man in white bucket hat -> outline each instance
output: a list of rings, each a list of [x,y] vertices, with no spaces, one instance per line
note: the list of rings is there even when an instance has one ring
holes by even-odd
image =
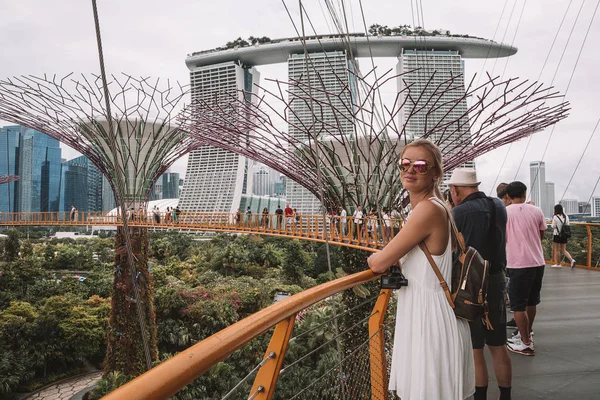
[[[490,273],[487,299],[489,308],[489,317],[494,330],[488,330],[482,322],[478,321],[470,323],[475,365],[476,389],[474,400],[487,399],[488,373],[484,356],[484,348],[486,343],[492,356],[494,368],[502,400],[511,398],[512,365],[506,346],[506,282],[505,278],[506,258],[506,230],[507,216],[504,204],[498,199],[492,199],[479,190],[479,183],[475,169],[458,168],[453,171],[450,181],[444,182],[450,186],[450,193],[455,206],[452,211],[457,227],[464,237],[466,244],[478,250],[483,257],[490,262]]]

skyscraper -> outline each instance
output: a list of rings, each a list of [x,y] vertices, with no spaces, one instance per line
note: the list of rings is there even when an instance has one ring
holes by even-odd
[[[189,154],[182,196],[179,204],[182,210],[187,211],[205,212],[209,211],[224,212],[234,212],[239,208],[242,193],[247,193],[252,186],[252,167],[253,163],[237,154],[211,146],[205,146]],[[208,102],[229,102],[234,96],[243,101],[241,89],[255,93],[260,74],[255,68],[248,68],[234,62],[226,62],[221,64],[191,68],[191,86],[192,100],[201,99]]]
[[[545,198],[543,201],[543,206],[544,206],[543,210],[545,217],[552,217],[554,213],[555,199],[555,186],[553,182],[545,182]]]
[[[255,164],[253,170],[253,181],[252,194],[258,196],[275,196],[275,184],[279,182],[279,178],[280,174],[273,169],[261,164]]]
[[[114,193],[112,188],[107,178],[102,174],[102,211],[110,211],[116,207],[116,203]]]
[[[102,198],[103,194],[102,185],[103,175],[97,167],[85,156],[81,156],[71,160],[63,162],[62,166],[60,188],[60,211],[66,212],[71,210],[71,206],[75,206],[78,210],[91,212],[102,211]]]
[[[399,87],[410,87],[410,92],[413,104],[407,104],[399,115],[401,127],[406,119],[406,134],[408,140],[420,138],[427,130],[445,120],[458,120],[461,115],[466,115],[467,103],[465,98],[464,67],[464,62],[459,51],[414,50],[404,49],[401,54],[397,66],[397,73],[403,73],[399,80]],[[465,116],[455,128],[450,127],[454,133],[443,138],[435,134],[428,137],[438,143],[443,148],[448,146],[451,155],[457,153],[469,144],[470,123]],[[442,88],[454,76],[454,85],[452,90],[448,90],[436,98],[436,109],[432,110],[430,97],[436,89]],[[472,161],[461,165],[467,168],[475,168],[475,163]],[[445,173],[442,182],[450,179],[450,173]],[[414,113],[409,120],[406,116]],[[424,109],[415,113],[415,109]],[[458,98],[462,98],[460,102],[456,103]]]
[[[301,101],[295,101],[291,103],[289,133],[299,140],[308,142],[308,134],[297,127],[302,126],[314,126],[314,138],[321,140],[328,139],[322,134],[317,138],[316,132],[324,132],[328,127],[335,127],[333,134],[350,136],[354,135],[354,127],[351,112],[351,97],[331,96],[330,93],[349,93],[343,89],[349,85],[353,94],[356,89],[356,85],[352,75],[347,71],[354,70],[355,61],[349,60],[345,51],[334,51],[332,52],[310,53],[308,64],[304,54],[291,54],[288,63],[288,73],[290,81],[302,82],[307,86],[310,76],[310,86],[316,89],[311,94],[315,101],[313,108],[318,103],[318,116],[316,125],[312,115],[311,105]],[[302,214],[317,214],[322,212],[319,200],[309,191],[299,184],[293,181],[288,181],[286,192],[287,201]],[[299,92],[305,88],[298,85],[292,85],[290,92],[290,101],[296,95],[300,97],[305,97],[305,93]]]
[[[61,159],[61,151],[59,141],[32,129],[21,126],[10,126],[0,129],[0,154],[5,156],[0,163],[0,171],[20,176],[20,180],[16,182],[7,184],[0,188],[0,208],[17,212],[54,212],[59,210],[59,194]]]
[[[17,166],[17,160],[19,156],[18,149],[20,134],[18,127],[6,127],[0,129],[0,175],[18,175]],[[0,212],[15,212],[17,209],[17,187],[18,182],[10,182],[0,186]]]
[[[591,210],[590,203],[586,202],[578,202],[578,207],[580,215],[581,214],[590,214]]]
[[[560,203],[563,207],[563,209],[564,213],[569,215],[572,214],[578,214],[579,212],[579,207],[578,200],[576,199],[564,199],[560,201]]]
[[[596,218],[600,217],[600,197],[592,197],[591,204],[591,216]]]
[[[288,62],[289,79],[306,79],[306,62],[304,54],[308,53],[312,87],[320,89],[312,93],[312,97],[326,96],[324,91],[334,93],[347,83],[352,97],[357,91],[356,84],[351,73],[356,59],[363,57],[398,57],[399,49],[422,48],[433,51],[404,51],[405,55],[400,57],[400,68],[410,68],[411,63],[423,68],[419,74],[406,74],[418,84],[412,89],[424,88],[424,83],[434,70],[439,71],[435,80],[449,77],[451,73],[463,77],[463,59],[507,57],[517,53],[516,48],[484,39],[469,37],[430,36],[426,40],[410,36],[386,36],[374,38],[363,34],[335,35],[328,34],[301,40],[297,38],[285,38],[249,45],[226,46],[192,53],[187,56],[186,63],[191,72],[192,97],[210,101],[229,101],[229,95],[240,95],[236,90],[243,89],[255,91],[254,82],[258,82],[258,74],[253,67],[260,65]],[[223,150],[207,146],[190,154],[180,202],[181,209],[193,211],[234,211],[239,206],[242,193],[248,195],[253,187],[252,162]],[[320,206],[314,195],[295,182],[290,181],[285,185],[288,201],[304,214],[318,211]],[[337,134],[352,134],[352,121],[345,118],[343,109],[349,107],[351,99],[331,97],[326,102],[333,102],[334,106],[324,110],[324,116],[328,123],[333,121],[335,106],[341,106],[338,110],[341,118],[333,124],[339,126]],[[309,105],[298,102],[293,107],[300,120],[306,121],[311,118]],[[290,124],[289,132],[299,137],[306,134],[296,129]],[[464,121],[456,135],[469,130],[468,122]],[[424,131],[424,118],[420,127],[413,127],[413,135]],[[464,102],[453,109],[455,113],[467,110]],[[457,145],[457,150],[463,145],[450,137],[448,143]],[[456,97],[464,94],[464,88],[457,88]],[[333,143],[336,137],[320,138]],[[277,191],[281,191],[284,185],[278,184]]]
[[[542,161],[534,161],[530,163],[530,175],[529,194],[529,198],[533,201],[535,205],[539,207],[544,211],[546,202],[545,198],[547,193],[546,188],[545,163]],[[545,212],[543,214],[547,216]]]
[[[170,172],[166,172],[161,176],[162,186],[162,199],[172,199],[179,198],[179,183],[180,179],[179,177],[179,173]]]

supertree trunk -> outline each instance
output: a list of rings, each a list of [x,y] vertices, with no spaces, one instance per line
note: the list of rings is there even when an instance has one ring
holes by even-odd
[[[146,228],[129,228],[131,240],[130,246],[134,259],[136,271],[131,270],[127,261],[127,246],[125,242],[124,227],[118,227],[115,242],[115,263],[111,307],[111,312],[107,337],[107,351],[104,362],[104,372],[119,371],[127,375],[136,376],[146,371],[146,364],[145,351],[149,352],[152,361],[156,361],[158,356],[157,345],[157,332],[154,305],[154,291],[152,278],[148,270],[148,232]],[[140,301],[140,311],[145,324],[140,324],[137,305]],[[148,349],[144,348],[143,334],[147,337]]]

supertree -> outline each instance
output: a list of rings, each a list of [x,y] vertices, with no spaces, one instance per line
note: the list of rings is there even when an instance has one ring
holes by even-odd
[[[446,172],[493,149],[535,133],[565,118],[568,114],[568,105],[555,91],[540,84],[516,79],[503,80],[486,75],[478,85],[474,78],[465,86],[464,76],[451,74],[423,76],[416,82],[408,77],[411,71],[395,75],[389,72],[377,77],[374,70],[363,76],[349,68],[346,76],[323,76],[315,69],[307,67],[307,73],[288,82],[274,81],[275,90],[261,88],[263,93],[254,101],[237,101],[232,94],[228,102],[221,98],[193,103],[182,116],[182,128],[198,139],[217,147],[226,149],[267,165],[303,186],[321,201],[323,209],[342,206],[348,211],[360,205],[401,209],[406,206],[404,192],[399,179],[398,156],[405,144],[416,138],[427,138],[437,143],[442,150]],[[354,316],[344,315],[340,320],[342,350],[347,353],[365,341],[365,333],[351,330],[356,323]],[[353,273],[366,269],[367,254],[363,251],[343,247],[342,252],[344,272]],[[395,80],[401,84],[391,105],[386,106],[380,99],[382,87]],[[342,294],[343,309],[353,309],[363,301],[349,290]],[[374,285],[367,285],[368,290],[377,290]],[[351,372],[353,365],[343,365]]]
[[[15,175],[0,175],[0,184],[4,184],[17,181],[21,178],[20,177]]]
[[[569,107],[557,93],[539,83],[516,79],[505,80],[487,75],[480,84],[475,84],[475,76],[465,87],[462,75],[444,77],[441,82],[433,76],[423,79],[419,88],[403,80],[406,73],[390,76],[390,72],[370,81],[349,69],[350,79],[338,76],[337,90],[332,90],[331,77],[327,83],[315,70],[312,77],[286,82],[275,81],[276,90],[262,88],[263,94],[255,101],[240,101],[233,93],[228,101],[196,101],[181,116],[182,128],[203,142],[238,153],[269,166],[308,189],[327,207],[369,205],[380,207],[394,207],[400,205],[403,189],[399,182],[398,155],[405,144],[416,138],[427,138],[438,144],[444,157],[445,172],[496,148],[540,131],[567,117]],[[377,107],[380,88],[393,79],[402,83],[391,106]],[[245,92],[246,97],[258,95]],[[350,82],[356,82],[357,91]]]
[[[35,129],[57,139],[82,153],[101,170],[111,184],[121,216],[122,227],[118,225],[115,242],[114,279],[112,294],[112,303],[104,371],[120,371],[128,375],[137,375],[146,370],[157,357],[156,325],[153,302],[154,297],[152,279],[148,272],[148,229],[129,226],[127,215],[133,210],[145,208],[155,181],[175,160],[200,145],[179,129],[174,120],[188,91],[187,87],[159,79],[137,78],[128,75],[112,76],[105,86],[100,75],[83,75],[76,77],[70,74],[61,78],[54,76],[24,76],[0,80],[0,118]],[[107,111],[108,103],[112,112]]]

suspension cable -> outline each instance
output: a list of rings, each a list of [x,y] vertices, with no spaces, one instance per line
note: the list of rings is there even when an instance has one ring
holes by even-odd
[[[547,54],[540,71],[538,75],[537,81],[539,81],[547,64],[554,47],[566,18],[569,10],[572,4],[573,0],[570,1],[564,13],[560,23]],[[491,195],[499,179],[502,170],[514,144],[512,141],[509,146],[495,180],[490,190],[490,195]],[[522,158],[520,163],[517,169],[517,174],[515,174],[515,180],[530,143],[532,139],[532,136],[529,136],[525,151]]]
[[[240,388],[242,384],[246,382],[249,378],[251,376],[259,369],[263,366],[270,360],[276,357],[276,356],[275,352],[270,352],[268,355],[243,378],[220,400],[225,400],[229,398]]]
[[[549,86],[552,86],[557,75],[558,71],[560,67],[571,38],[580,16],[582,10],[586,0],[583,0],[582,4],[578,11],[576,18],[572,26],[570,31],[566,42],[560,57],[551,82]],[[532,137],[530,136],[524,153],[521,159],[518,167],[515,174],[514,180],[515,180],[519,172],[526,155],[531,142]],[[557,125],[553,125],[550,135],[543,153],[542,160],[543,161],[549,143],[553,135],[554,130]],[[533,187],[538,176],[539,172],[537,170],[532,183],[529,185]],[[568,91],[568,87],[563,96],[565,97]],[[585,45],[585,39],[583,43]],[[574,67],[573,73],[575,69]]]
[[[566,97],[569,90],[581,56],[592,26],[599,6],[600,6],[600,0],[598,0],[595,8],[587,28],[586,33],[583,40],[578,53],[575,64],[570,75],[569,80],[567,86],[565,90],[564,97]],[[556,124],[554,124],[551,131],[550,136],[547,142],[542,155],[542,161],[544,160],[547,150],[555,129]],[[540,168],[537,168],[535,174],[533,186],[538,177]],[[583,7],[584,1],[580,9],[577,18],[580,12]],[[556,76],[558,69],[558,67],[554,75]],[[572,29],[571,33],[574,31]]]
[[[333,318],[331,318],[321,323],[306,331],[301,333],[294,337],[290,339],[290,342],[294,341],[306,335],[315,331],[321,327],[331,322]],[[380,294],[364,301],[357,305],[343,312],[337,316],[338,318],[351,312],[371,302],[379,297],[384,294],[380,293]]]
[[[300,19],[302,32],[302,40],[304,51],[306,73],[307,75],[308,94],[310,99],[310,108],[312,121],[311,125],[314,130],[315,120],[311,78],[308,58],[309,54],[307,48],[303,14],[302,9],[302,0],[299,0]],[[314,138],[315,146],[315,162],[317,169],[317,176],[320,194],[320,199],[323,215],[323,221],[327,221],[326,217],[327,209],[325,204],[323,183],[321,167],[319,136],[318,138],[318,131]],[[334,277],[331,265],[331,259],[329,239],[326,231],[327,227],[324,223],[323,228],[325,235],[325,245],[329,277],[332,281]],[[333,300],[332,309],[334,318],[333,323],[334,329],[337,335],[339,333],[339,329],[337,315],[337,301]],[[336,340],[336,344],[338,356],[341,363],[342,355],[341,344],[339,340]],[[340,368],[340,387],[343,394],[343,382]],[[311,135],[309,134],[309,141]]]
[[[585,146],[584,150],[579,158],[579,159],[573,172],[563,193],[563,194],[560,199],[559,202],[563,200],[572,181],[579,167],[586,152],[589,147],[589,145],[594,136],[597,129],[600,123],[600,118],[599,118]]]
[[[379,313],[379,311],[375,311],[366,317],[360,320],[354,324],[344,331],[338,334],[331,339],[325,342],[298,359],[288,365],[280,371],[280,375],[281,375],[288,370],[316,352],[334,341],[338,342],[337,341],[338,338],[356,328],[365,322],[370,318],[375,315]]]

